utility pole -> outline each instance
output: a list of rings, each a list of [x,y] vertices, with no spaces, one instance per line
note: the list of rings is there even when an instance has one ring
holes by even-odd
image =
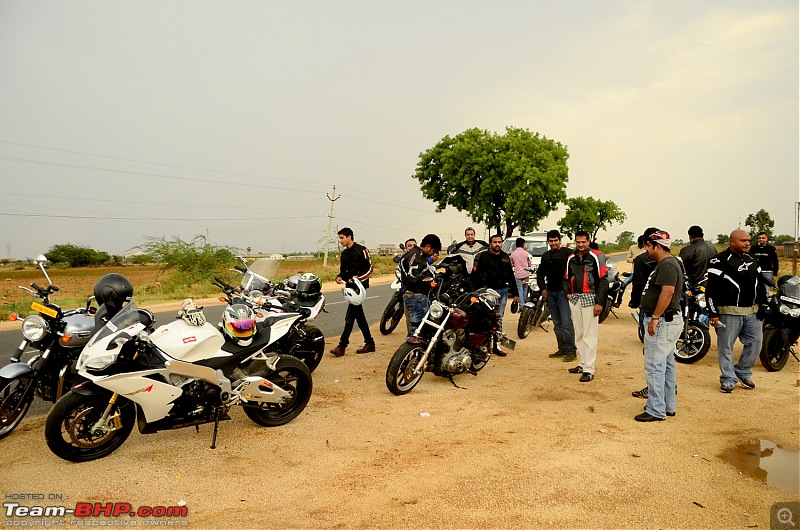
[[[328,217],[329,218],[327,230],[326,242],[324,255],[323,268],[327,268],[329,247],[331,240],[331,230],[333,215],[334,204],[342,195],[336,196],[335,186],[334,184],[332,195],[325,194],[330,202],[330,209]]]

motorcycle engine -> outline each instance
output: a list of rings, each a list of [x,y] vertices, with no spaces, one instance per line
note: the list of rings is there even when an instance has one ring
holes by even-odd
[[[443,371],[453,374],[460,374],[470,369],[472,365],[471,355],[465,347],[457,351],[451,351],[443,355],[441,362],[441,367]]]

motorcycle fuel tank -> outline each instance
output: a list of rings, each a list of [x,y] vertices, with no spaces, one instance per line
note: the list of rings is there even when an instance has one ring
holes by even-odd
[[[220,349],[224,342],[224,337],[212,324],[206,323],[201,326],[192,326],[182,320],[177,320],[169,324],[162,326],[150,335],[150,340],[153,344],[172,358],[187,362],[192,362],[228,354]]]
[[[59,338],[60,345],[66,348],[81,348],[88,342],[94,333],[95,329],[95,322],[94,315],[88,314],[74,314],[63,318],[66,324],[63,335]],[[69,337],[69,341],[65,343],[64,339],[67,334]]]

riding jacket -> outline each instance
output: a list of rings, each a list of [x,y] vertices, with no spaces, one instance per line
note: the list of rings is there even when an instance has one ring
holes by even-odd
[[[352,278],[359,279],[365,288],[369,288],[369,278],[374,272],[368,249],[358,243],[354,243],[351,247],[345,249],[341,252],[340,261],[340,271],[339,275],[345,283]]]
[[[475,259],[472,276],[472,288],[487,287],[494,289],[508,289],[510,297],[518,297],[519,295],[510,258],[508,254],[502,251],[497,254],[492,253],[490,249],[478,254]]]
[[[428,269],[428,261],[423,251],[418,247],[414,247],[403,255],[398,265],[401,275],[404,291],[419,294],[427,294],[430,289],[430,283],[432,276]]]
[[[761,286],[762,276],[758,261],[747,252],[738,254],[729,248],[711,259],[709,263],[707,288],[705,293],[710,317],[718,317],[721,312],[726,314],[725,307],[749,308],[766,303],[766,290]]]
[[[717,255],[717,250],[712,244],[702,239],[698,239],[691,242],[680,250],[679,256],[683,262],[689,280],[692,287],[699,285],[706,275],[709,260]]]
[[[569,256],[567,260],[563,286],[564,292],[568,294],[579,294],[588,293],[595,294],[595,304],[600,305],[604,304],[608,294],[608,287],[606,257],[603,253],[589,248],[581,257],[576,252]]]

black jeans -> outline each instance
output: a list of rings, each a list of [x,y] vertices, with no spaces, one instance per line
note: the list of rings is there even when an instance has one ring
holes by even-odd
[[[369,329],[369,325],[364,312],[363,306],[348,304],[345,319],[345,325],[338,345],[345,348],[349,343],[349,338],[356,321],[364,337],[365,344],[374,344],[374,340]]]

